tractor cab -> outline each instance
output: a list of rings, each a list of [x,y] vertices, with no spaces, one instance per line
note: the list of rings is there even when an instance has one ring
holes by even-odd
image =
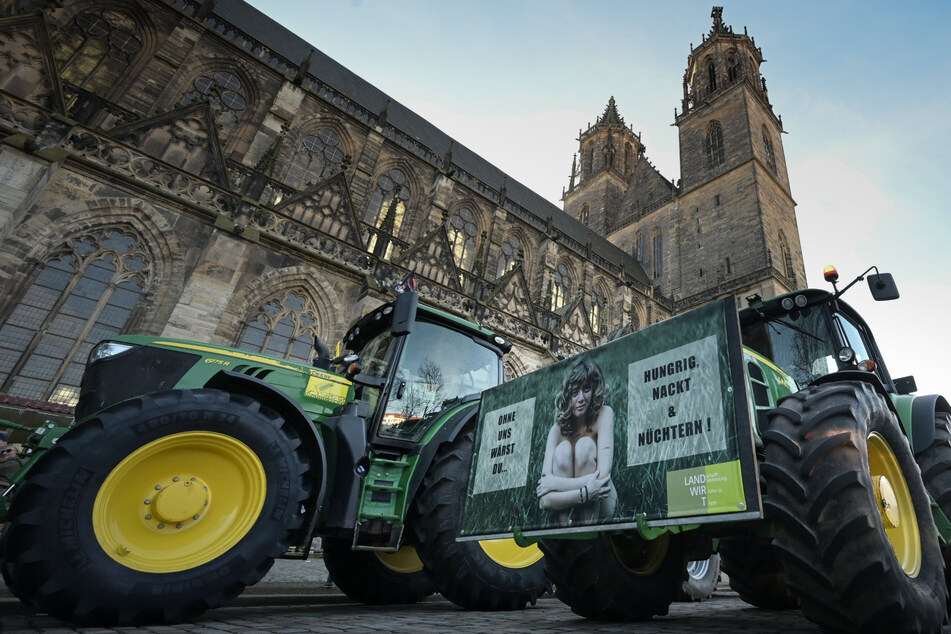
[[[740,311],[743,344],[750,350],[773,364],[792,377],[800,388],[813,384],[834,373],[856,372],[874,375],[887,392],[905,394],[914,391],[914,378],[908,377],[893,381],[869,328],[858,312],[841,299],[842,294],[868,273],[871,269],[841,290],[834,288],[838,275],[832,267],[827,267],[825,277],[833,284],[834,292],[817,289],[797,291],[766,300],[756,296],[748,298],[749,307]],[[889,274],[868,275],[869,286],[874,298],[879,301],[898,298],[898,290]]]
[[[398,447],[414,445],[420,442],[439,413],[456,404],[478,399],[482,391],[503,382],[502,356],[511,348],[511,343],[496,334],[439,310],[416,304],[415,290],[407,290],[391,302],[366,315],[352,327],[344,337],[343,344],[352,353],[341,359],[348,368],[346,372],[358,389],[357,397],[370,403],[372,412],[369,418],[371,442]]]

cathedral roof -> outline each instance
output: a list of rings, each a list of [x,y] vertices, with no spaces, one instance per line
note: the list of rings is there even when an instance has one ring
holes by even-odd
[[[413,111],[394,100],[377,88],[242,0],[216,0],[212,13],[268,48],[260,54],[264,60],[269,51],[304,67],[305,71],[374,115],[385,111],[385,122],[429,150],[437,157],[444,157],[451,150],[452,163],[489,186],[499,190],[505,181],[505,197],[526,210],[537,219],[582,244],[591,243],[593,251],[640,282],[652,287],[651,281],[630,255],[567,214],[559,207],[507,175],[494,165],[449,136]],[[605,112],[605,117],[615,118],[622,123],[612,97]]]

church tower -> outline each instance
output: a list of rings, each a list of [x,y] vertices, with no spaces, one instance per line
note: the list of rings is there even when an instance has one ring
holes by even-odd
[[[680,142],[681,183],[678,205],[681,214],[678,239],[679,253],[676,279],[664,280],[684,300],[696,299],[698,304],[711,295],[758,293],[768,297],[806,285],[798,230],[782,142],[783,125],[769,101],[765,78],[760,75],[763,53],[747,33],[737,34],[722,21],[722,7],[712,8],[713,27],[696,49],[692,46],[683,82],[682,112],[674,115]]]
[[[579,132],[579,155],[574,156],[569,187],[564,194],[564,208],[566,212],[602,235],[607,235],[611,227],[616,223],[621,200],[628,188],[629,180],[644,151],[640,138],[619,114],[612,95],[601,117],[597,118],[595,125]]]

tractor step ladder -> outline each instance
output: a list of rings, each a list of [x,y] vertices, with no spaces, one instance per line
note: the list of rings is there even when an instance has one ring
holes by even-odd
[[[401,456],[397,459],[381,458],[371,454],[369,470],[364,478],[357,520],[354,531],[353,549],[389,552],[396,552],[400,546],[404,525],[402,520],[406,503],[406,485],[412,468],[407,456]]]

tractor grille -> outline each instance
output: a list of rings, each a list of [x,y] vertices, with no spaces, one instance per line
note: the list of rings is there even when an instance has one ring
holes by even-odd
[[[142,346],[111,358],[102,360],[87,366],[82,379],[79,399],[75,413],[76,420],[80,420],[114,404],[139,395],[172,389],[185,374],[202,357],[198,355],[146,346]]]

